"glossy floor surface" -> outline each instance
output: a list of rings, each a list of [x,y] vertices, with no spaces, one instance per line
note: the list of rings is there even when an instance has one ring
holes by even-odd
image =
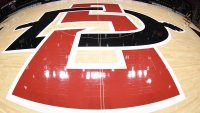
[[[165,7],[158,6],[135,1],[124,1],[120,0],[112,1],[91,1],[87,0],[83,1],[71,1],[67,0],[43,4],[38,4],[20,10],[8,18],[0,24],[0,68],[0,112],[5,113],[12,113],[59,112],[86,112],[84,113],[103,112],[110,113],[115,112],[119,113],[130,112],[164,112],[168,113],[181,112],[191,112],[196,113],[200,112],[199,106],[200,102],[199,98],[200,92],[198,88],[199,84],[200,62],[200,37],[197,35],[200,30],[191,24],[189,26],[185,24],[185,20],[183,16]]]

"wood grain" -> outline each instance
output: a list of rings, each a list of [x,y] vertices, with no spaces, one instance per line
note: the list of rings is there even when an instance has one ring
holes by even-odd
[[[186,98],[185,100],[179,103],[161,110],[157,111],[157,113],[199,113],[200,111],[200,75],[200,39],[185,23],[184,18],[182,15],[175,13],[171,10],[165,7],[157,6],[129,0],[125,1],[121,0],[108,0],[95,0],[97,2],[101,2],[118,3],[124,8],[136,11],[149,16],[159,21],[164,21],[169,22],[185,30],[183,33],[178,33],[174,31],[170,30],[171,34],[171,40],[165,45],[158,47],[172,68],[176,76],[182,87],[185,94]],[[13,30],[18,26],[28,22],[35,21],[46,11],[51,11],[68,7],[73,3],[90,2],[95,2],[95,1],[87,0],[83,1],[79,0],[78,1],[72,0],[64,0],[66,1],[55,2],[42,5],[40,4],[32,6],[22,9],[11,15],[4,22],[0,23],[0,27],[4,27],[0,32],[0,113],[36,113],[36,111],[31,110],[11,102],[6,99],[6,96],[11,85],[20,69],[24,63],[28,58],[32,52],[24,53],[2,53],[5,49],[7,47],[21,34],[27,29],[23,29],[16,31]],[[190,26],[198,30],[192,23]]]

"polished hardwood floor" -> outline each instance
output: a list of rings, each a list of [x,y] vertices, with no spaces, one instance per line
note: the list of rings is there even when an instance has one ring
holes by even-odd
[[[83,112],[87,113],[98,112],[115,112],[120,113],[129,112],[184,113],[200,113],[200,91],[199,87],[200,83],[200,37],[191,29],[195,29],[198,33],[200,31],[194,24],[186,25],[184,16],[165,7],[129,0],[64,0],[45,4],[37,4],[22,9],[12,14],[0,24],[0,113],[21,113],[54,112]],[[89,27],[90,28],[82,32],[81,30]],[[23,39],[17,40],[20,36]],[[29,40],[32,36],[34,40]],[[33,28],[30,32],[27,31]],[[126,40],[123,39],[126,35]]]

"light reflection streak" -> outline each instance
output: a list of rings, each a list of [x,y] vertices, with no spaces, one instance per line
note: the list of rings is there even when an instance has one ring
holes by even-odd
[[[148,70],[147,69],[143,69],[135,70],[133,66],[132,66],[131,70],[128,71],[128,78],[131,79],[135,78],[136,76],[140,78],[147,78],[148,74]]]
[[[128,78],[135,78],[136,74],[135,69],[134,71],[134,67],[132,67],[132,70],[128,72]]]
[[[86,75],[86,79],[88,80],[93,79],[97,79],[106,78],[106,73],[102,72],[87,72]]]
[[[69,76],[67,71],[60,71],[58,75],[60,79],[64,80],[65,79],[69,79]],[[50,74],[50,71],[49,70],[45,70],[44,73],[45,78],[49,79],[51,77],[56,78],[57,74],[56,76],[56,71],[53,71],[51,76]]]
[[[68,79],[69,77],[68,72],[66,71],[60,71],[59,76],[61,79]]]
[[[50,77],[50,71],[49,70],[45,70],[44,73],[45,77],[48,78]]]

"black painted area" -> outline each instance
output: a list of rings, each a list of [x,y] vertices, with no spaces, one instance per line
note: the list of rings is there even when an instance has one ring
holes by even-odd
[[[167,39],[169,35],[167,30],[166,27],[177,31],[181,31],[183,30],[171,24],[167,23],[161,23],[145,15],[135,12],[127,10],[125,10],[125,12],[131,15],[138,17],[145,25],[145,29],[139,32],[129,33],[121,33],[115,34],[117,33],[101,34],[103,33],[97,34],[82,34],[80,39],[79,46],[80,47],[110,47],[129,46],[136,46],[153,44],[161,42]],[[98,7],[95,7],[91,8],[76,8],[59,10],[48,12],[43,15],[38,21],[25,24],[17,27],[16,30],[21,28],[30,27],[30,28],[15,40],[7,49],[7,51],[12,50],[27,49],[36,48],[39,44],[44,38],[45,37],[37,37],[37,35],[41,33],[57,16],[59,13],[64,12],[76,11],[89,10],[102,10],[102,8]]]
[[[36,48],[39,44],[44,38],[45,37],[37,37],[41,32],[43,30],[56,18],[59,13],[64,12],[76,11],[89,10],[103,10],[103,9],[99,7],[93,8],[77,8],[67,9],[59,10],[48,12],[45,13],[38,21],[25,24],[17,27],[16,30],[19,29],[27,27],[31,27],[14,41],[6,50],[7,51],[11,50],[28,49]]]
[[[61,0],[41,0],[41,1],[43,4],[51,2],[59,1]]]
[[[200,32],[192,28],[191,29],[200,37]]]
[[[79,46],[80,47],[106,47],[131,46],[137,46],[153,44],[161,42],[167,39],[169,35],[169,34],[166,28],[164,27],[167,27],[173,30],[179,31],[183,31],[183,30],[171,24],[167,23],[161,23],[157,21],[152,18],[142,14],[135,12],[127,10],[124,11],[129,14],[130,14],[139,18],[145,25],[145,29],[139,32],[131,33],[112,34],[82,34],[80,39]]]
[[[176,26],[169,23],[164,22],[161,24],[164,24],[162,25],[171,29],[179,32],[184,31],[182,29]]]
[[[1,30],[4,28],[2,27],[0,29]]]

